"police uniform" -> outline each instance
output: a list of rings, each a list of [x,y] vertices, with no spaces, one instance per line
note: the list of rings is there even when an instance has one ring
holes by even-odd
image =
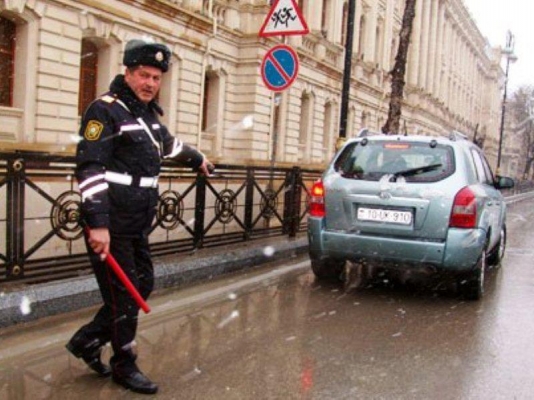
[[[199,168],[205,158],[201,153],[172,136],[158,118],[163,112],[154,100],[147,104],[140,101],[126,82],[123,75],[117,75],[110,86],[110,91],[97,99],[89,106],[83,117],[80,131],[81,139],[77,147],[76,160],[76,175],[82,198],[82,219],[88,228],[108,228],[110,235],[110,251],[143,298],[147,299],[153,288],[154,278],[149,248],[148,237],[155,215],[158,198],[157,184],[162,158],[170,158],[193,168]],[[124,386],[145,393],[155,393],[157,387],[149,381],[147,385],[136,386],[135,374],[140,373],[135,363],[136,356],[130,347],[136,333],[139,308],[122,284],[87,243],[88,252],[104,303],[92,321],[78,331],[67,345],[68,349],[102,376],[113,374],[113,378]],[[139,65],[151,65],[167,72],[170,53],[166,46],[142,41],[132,41],[127,44],[123,63],[128,67]],[[110,360],[111,369],[100,361],[101,347],[110,341],[114,352]],[[123,378],[129,379],[134,375],[133,388],[128,382],[124,384]]]

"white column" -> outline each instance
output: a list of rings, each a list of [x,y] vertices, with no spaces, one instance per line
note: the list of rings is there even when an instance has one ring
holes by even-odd
[[[427,60],[428,66],[428,70],[426,82],[426,87],[428,92],[432,93],[433,91],[434,83],[436,79],[435,75],[436,65],[437,42],[438,18],[438,4],[439,0],[426,0],[430,2],[430,24],[429,22],[430,33],[429,31],[430,36],[428,50],[428,56]]]
[[[387,0],[386,7],[386,15],[384,27],[383,38],[383,45],[382,60],[378,60],[384,69],[390,69],[389,61],[391,58],[391,44],[393,40],[393,24],[394,12],[395,0]]]
[[[418,86],[418,79],[420,67],[421,36],[422,22],[423,1],[417,1],[416,6],[415,16],[412,34],[411,38],[411,42],[409,58],[409,81],[413,86]]]
[[[429,46],[430,26],[431,4],[428,0],[423,2],[424,3],[423,8],[422,35],[421,45],[420,68],[419,81],[419,85],[421,88],[425,88],[428,71],[428,64],[427,62],[428,58]]]
[[[360,25],[360,21],[363,14],[363,9],[362,0],[356,0],[356,7],[354,24],[353,49],[353,53],[354,55],[358,54],[359,47],[358,49],[358,47],[360,39],[360,31],[359,33]]]
[[[436,49],[436,64],[434,86],[433,92],[434,92],[436,98],[441,99],[441,88],[443,76],[443,45],[445,25],[445,7],[443,3],[439,2],[438,33]]]
[[[373,1],[371,8],[371,12],[367,21],[367,31],[366,36],[367,42],[365,45],[365,60],[367,61],[376,62],[375,58],[376,38],[376,33],[378,18],[378,1]]]

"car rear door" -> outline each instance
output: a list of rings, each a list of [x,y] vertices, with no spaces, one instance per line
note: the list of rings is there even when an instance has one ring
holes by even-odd
[[[457,180],[454,174],[455,169],[454,150],[449,146],[402,140],[370,142],[356,145],[349,153],[341,156],[341,160],[334,164],[334,171],[325,176],[326,208],[326,229],[350,232],[359,234],[433,241],[445,241],[447,233],[450,213],[456,190],[462,183]],[[439,164],[439,166],[429,171],[403,177],[402,172]],[[394,161],[398,163],[398,167],[391,165]]]

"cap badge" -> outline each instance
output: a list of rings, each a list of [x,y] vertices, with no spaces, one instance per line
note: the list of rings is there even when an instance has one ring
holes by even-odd
[[[158,51],[155,55],[155,57],[156,61],[161,62],[164,60],[164,56],[162,52],[160,51]]]

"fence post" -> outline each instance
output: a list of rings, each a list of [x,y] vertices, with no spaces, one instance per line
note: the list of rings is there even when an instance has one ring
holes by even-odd
[[[298,231],[300,216],[300,180],[301,172],[299,167],[295,166],[286,176],[285,189],[284,224],[283,233],[289,235],[289,237],[295,237]]]
[[[254,170],[250,166],[247,170],[246,184],[245,201],[245,214],[244,218],[245,230],[244,236],[245,240],[249,240],[251,236],[253,227],[252,226],[253,212],[254,202],[253,204],[254,196]]]
[[[194,248],[197,249],[203,247],[204,231],[205,214],[206,196],[206,178],[204,175],[198,174],[196,180],[195,210],[194,237]]]
[[[9,159],[7,166],[7,209],[6,238],[7,262],[6,279],[11,280],[24,277],[24,220],[25,198],[25,172],[24,159]]]

